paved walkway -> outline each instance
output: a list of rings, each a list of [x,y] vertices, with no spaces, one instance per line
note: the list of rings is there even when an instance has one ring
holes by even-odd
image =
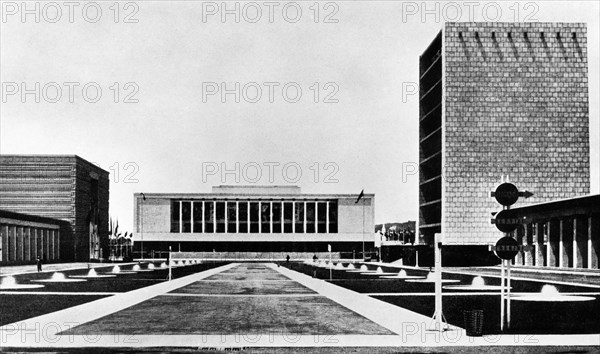
[[[50,348],[133,347],[192,347],[199,348],[270,347],[420,347],[479,346],[567,346],[600,345],[600,335],[510,335],[475,338],[467,337],[461,328],[452,327],[447,332],[428,331],[431,321],[428,317],[404,309],[273,264],[251,266],[230,264],[185,277],[135,290],[0,327],[0,346],[7,348],[31,347]],[[257,331],[251,326],[261,320],[265,330],[273,327],[288,326],[294,330],[283,334],[270,331]],[[334,317],[334,326],[326,326],[324,330],[314,332],[320,323],[310,316],[321,316],[325,320]],[[204,312],[209,313],[216,303],[218,312],[208,320],[201,317]],[[273,316],[282,312],[288,315],[281,317]],[[272,318],[280,319],[272,324],[268,323]]]

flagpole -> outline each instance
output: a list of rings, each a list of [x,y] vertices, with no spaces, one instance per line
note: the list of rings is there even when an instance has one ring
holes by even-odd
[[[362,247],[363,261],[365,261],[365,231],[364,233],[365,225],[365,199],[363,196],[362,211]]]
[[[355,203],[356,204],[362,199],[363,199],[362,208],[362,254],[363,262],[365,259],[365,231],[364,233],[365,225],[365,211],[364,206],[365,208],[364,193],[364,188],[360,193]]]
[[[141,193],[142,198],[141,205],[141,216],[140,214],[141,220],[141,257],[142,263],[144,260],[144,256],[143,237],[144,239],[143,228],[144,224],[143,223],[144,202],[146,199],[146,197],[144,193]]]

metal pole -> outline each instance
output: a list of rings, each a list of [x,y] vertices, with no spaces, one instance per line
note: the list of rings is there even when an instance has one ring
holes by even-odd
[[[441,238],[441,234],[437,233],[435,235],[435,290],[435,312],[434,316],[435,322],[435,330],[439,331],[443,331],[443,320],[442,297],[442,263],[441,246],[442,242]]]
[[[362,222],[362,256],[364,262],[365,260],[365,199],[363,195]]]
[[[504,316],[505,312],[504,307],[504,302],[505,282],[505,277],[504,260],[502,260],[501,263],[501,299],[500,297],[501,302],[501,306],[500,310],[501,314],[500,315],[500,326],[501,332],[504,328]]]
[[[143,232],[143,212],[144,202],[146,198],[144,193],[141,193],[142,197],[141,210],[141,218],[140,216],[141,222],[141,259],[143,262],[144,258],[144,255],[143,238],[144,237]]]
[[[332,279],[332,252],[331,247],[330,245],[329,252],[330,260],[329,264],[330,276],[330,282]]]
[[[168,279],[169,281],[172,280],[172,273],[171,264],[172,260],[171,253],[171,246],[169,246],[169,250],[168,265],[169,272],[168,275]]]
[[[507,328],[511,329],[510,328],[511,318],[511,264],[512,260],[507,260]]]

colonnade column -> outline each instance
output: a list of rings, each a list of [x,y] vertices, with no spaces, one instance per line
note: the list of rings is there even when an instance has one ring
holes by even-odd
[[[559,256],[559,266],[563,268],[573,267],[573,261],[572,257],[573,253],[573,220],[570,218],[560,219],[560,223]]]
[[[547,265],[546,257],[547,253],[545,248],[544,239],[545,236],[544,227],[547,223],[538,223],[540,222],[534,224],[535,232],[534,242],[535,244],[535,266],[541,267]]]
[[[273,203],[271,200],[269,203],[269,208],[270,232],[273,233]]]
[[[308,215],[307,208],[307,203],[308,202],[304,201],[304,218],[303,222],[304,228],[304,233],[308,233],[307,228],[307,213]]]
[[[547,253],[546,260],[546,266],[553,267],[557,267],[559,264],[559,252],[560,230],[560,222],[557,220],[551,220],[546,223],[546,228],[548,240],[546,249]]]
[[[329,201],[326,201],[326,233],[329,233],[329,209],[330,205]]]
[[[587,218],[579,216],[576,216],[573,220],[573,245],[572,247],[573,251],[572,255],[574,268],[587,268],[587,249],[588,245],[587,238]]]
[[[588,217],[588,233],[587,231],[588,239],[588,268],[595,269],[599,269],[600,245],[600,214],[594,214]]]
[[[524,261],[525,266],[533,266],[534,262],[534,253],[535,251],[533,239],[533,224],[529,223],[524,225],[524,229],[525,233],[524,237],[525,239],[525,244],[528,248],[524,253],[525,258]]]
[[[191,201],[190,204],[190,211],[191,223],[190,225],[191,233],[193,233],[195,232],[194,221],[194,206],[196,202],[195,201]]]
[[[523,245],[523,229],[526,225],[519,225],[519,227],[515,230],[515,234],[517,243],[521,246]],[[523,265],[524,258],[522,250],[519,250],[516,256],[513,260],[513,264],[518,265]]]
[[[179,201],[179,233],[182,233],[183,231],[183,221],[182,217],[183,213],[182,201]],[[142,251],[143,253],[143,250]]]
[[[206,233],[206,226],[205,217],[206,203],[204,200],[201,202],[202,208],[201,216],[202,228],[202,232],[205,233]]]

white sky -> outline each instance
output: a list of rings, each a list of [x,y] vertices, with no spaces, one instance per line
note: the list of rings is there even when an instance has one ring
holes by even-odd
[[[223,23],[220,12],[203,20],[203,9],[212,10],[212,3],[196,1],[156,1],[120,2],[118,24],[114,20],[114,1],[97,1],[103,13],[96,23],[87,22],[95,17],[95,4],[87,7],[88,20],[81,15],[85,2],[77,2],[71,24],[68,7],[57,1],[63,17],[51,24],[57,9],[45,2],[26,2],[29,9],[40,3],[41,21],[36,24],[34,15],[27,15],[23,22],[21,2],[2,2],[2,20],[0,30],[0,73],[5,95],[13,82],[31,89],[54,82],[62,87],[62,97],[54,104],[55,88],[49,85],[37,104],[33,93],[22,100],[20,92],[0,103],[0,152],[4,154],[77,154],[111,172],[110,212],[124,230],[132,230],[133,192],[209,192],[212,185],[222,184],[221,173],[202,179],[202,163],[226,163],[228,168],[255,163],[263,166],[260,184],[269,184],[268,167],[262,164],[276,161],[274,184],[289,184],[282,176],[282,165],[296,162],[303,173],[298,183],[306,193],[357,193],[364,188],[367,193],[376,193],[376,223],[417,219],[418,175],[402,176],[402,165],[418,163],[418,96],[410,94],[403,103],[403,83],[411,88],[418,81],[418,57],[447,20],[528,20],[588,23],[592,193],[599,193],[599,24],[600,8],[597,1],[477,2],[439,2],[439,19],[430,14],[422,21],[422,2],[350,1],[321,2],[318,23],[314,22],[314,1],[296,1],[302,12],[297,23],[290,22],[295,16],[294,3],[275,2],[273,21],[269,22],[269,7],[259,0],[262,16],[255,24],[248,21],[255,17],[255,8],[240,1],[240,23],[230,14]],[[234,101],[233,95],[228,95],[224,104],[218,94],[203,101],[203,82],[227,83],[228,88],[253,82],[259,83],[264,93],[257,103]],[[113,103],[114,83],[120,83],[120,101],[134,89],[122,87],[130,81],[140,89],[134,97],[139,103]],[[286,103],[280,89],[287,83],[297,83],[303,91],[298,103]],[[93,81],[102,88],[102,96],[96,104],[86,102],[80,88]],[[249,165],[246,181],[240,172],[240,184],[249,184],[256,171]],[[325,183],[325,176],[335,170],[327,162],[336,164],[335,183]],[[269,102],[267,82],[276,82],[273,102]],[[77,82],[72,103],[65,82]],[[336,103],[322,103],[337,86]],[[319,104],[314,102],[314,82],[320,82]],[[124,16],[133,12],[137,23],[124,23]],[[338,23],[322,23],[327,15],[331,13]],[[287,4],[289,19],[282,17],[282,8]],[[228,185],[236,183],[233,175],[226,175]],[[320,172],[315,183],[315,163],[319,163]],[[295,178],[294,168],[289,168],[287,178]],[[435,9],[436,2],[427,2],[427,9]],[[94,98],[94,89],[89,89],[87,98]],[[293,99],[293,87],[286,96]],[[252,88],[247,98],[256,96]],[[231,10],[237,2],[228,1]]]

